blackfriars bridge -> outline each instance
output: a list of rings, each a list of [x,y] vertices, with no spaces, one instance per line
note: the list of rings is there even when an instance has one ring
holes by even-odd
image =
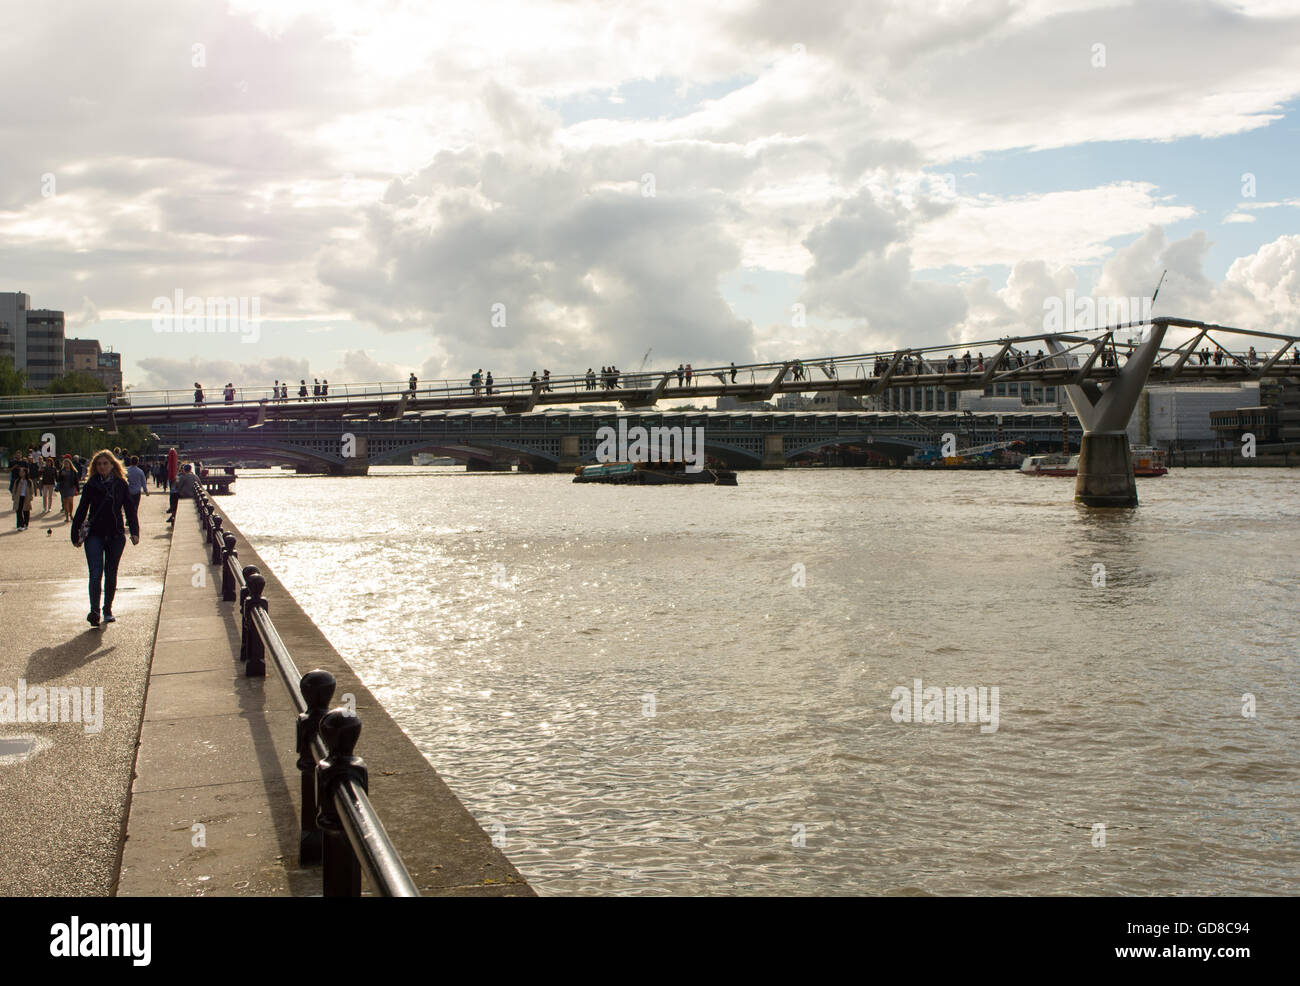
[[[231,434],[242,431],[243,446],[250,454],[267,443],[289,449],[295,422],[355,423],[300,446],[316,450],[315,461],[329,461],[320,442],[358,436],[372,425],[442,414],[448,429],[469,428],[478,415],[448,415],[448,411],[498,409],[495,448],[509,450],[500,422],[527,418],[539,409],[617,401],[629,412],[654,407],[660,400],[732,397],[740,401],[767,401],[780,393],[844,393],[872,398],[902,387],[937,387],[947,391],[986,391],[995,384],[1031,383],[1065,389],[1082,428],[1075,500],[1090,506],[1134,506],[1138,502],[1125,429],[1146,383],[1247,381],[1300,374],[1300,337],[1163,316],[1086,333],[1049,333],[874,353],[695,369],[690,380],[674,369],[623,373],[610,386],[596,374],[557,375],[548,379],[498,378],[491,384],[449,380],[410,384],[352,384],[333,387],[326,396],[272,395],[269,386],[236,389],[200,403],[187,391],[132,391],[129,396],[59,395],[0,399],[0,431],[73,426],[99,427],[112,432],[125,423],[155,426],[227,426]],[[763,433],[761,453],[753,432],[741,439],[733,422],[718,422],[712,442],[717,457],[775,464],[798,452],[800,429],[822,426],[795,424],[793,450],[785,450],[786,429]],[[520,460],[561,466],[584,458],[583,431],[515,442]],[[404,454],[401,438],[365,432],[365,456],[348,455],[339,467],[346,469]],[[868,432],[874,443],[897,449],[934,428],[914,422],[912,432]],[[482,459],[475,450],[489,445],[469,442],[429,448],[460,448],[469,461],[499,461],[497,454]],[[1116,333],[1128,329],[1144,329],[1137,343],[1118,343]],[[278,444],[252,433],[286,426]],[[1163,345],[1170,330],[1185,338],[1177,345]]]
[[[951,434],[962,447],[1019,439],[1031,450],[1060,449],[1064,430],[1076,448],[1083,434],[1076,417],[1045,409],[1034,412],[866,412],[662,411],[611,413],[575,410],[510,414],[499,412],[444,412],[395,420],[275,422],[254,430],[237,423],[155,425],[154,430],[163,445],[176,445],[187,457],[218,461],[232,458],[283,463],[308,473],[363,474],[370,465],[409,464],[414,454],[422,452],[464,460],[471,470],[507,469],[511,460],[535,472],[565,471],[596,461],[597,432],[601,427],[702,428],[705,454],[734,468],[781,468],[791,460],[832,447],[850,447],[864,459],[897,464],[916,451],[938,447],[944,434]]]

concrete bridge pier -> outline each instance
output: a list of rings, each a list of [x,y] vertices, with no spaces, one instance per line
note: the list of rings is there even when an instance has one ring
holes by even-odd
[[[1080,369],[1073,383],[1066,385],[1066,391],[1083,428],[1075,492],[1075,502],[1092,507],[1134,507],[1139,504],[1126,429],[1164,338],[1169,322],[1167,318],[1152,319],[1149,338],[1135,350],[1115,379],[1103,389],[1097,384],[1083,379],[1091,365],[1111,342],[1110,331],[1096,342],[1093,354]],[[1047,338],[1049,349],[1060,358],[1057,365],[1063,365],[1065,348],[1057,339]]]
[[[1082,439],[1076,483],[1075,501],[1089,506],[1098,507],[1133,507],[1138,504],[1137,489],[1133,470],[1129,441],[1126,433],[1097,433],[1085,432]]]
[[[576,435],[567,435],[560,438],[560,455],[557,467],[557,471],[569,473],[573,472],[581,465],[579,445],[580,437]]]
[[[783,434],[770,434],[764,436],[764,450],[761,467],[765,469],[784,469],[787,461],[784,452]]]

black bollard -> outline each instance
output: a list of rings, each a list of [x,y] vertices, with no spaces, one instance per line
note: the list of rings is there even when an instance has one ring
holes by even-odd
[[[299,715],[297,721],[297,747],[301,784],[300,845],[299,865],[313,865],[321,863],[323,839],[318,823],[316,772],[317,763],[313,742],[317,735],[321,720],[328,711],[336,686],[335,678],[326,671],[316,669],[302,676],[300,689],[309,710]]]
[[[246,677],[265,676],[265,647],[253,621],[253,612],[258,609],[269,613],[268,602],[262,597],[265,587],[265,578],[258,572],[254,571],[248,578],[249,596],[245,603],[245,610],[249,625],[246,637],[247,641],[245,671]]]
[[[361,729],[359,717],[343,709],[335,709],[325,714],[319,725],[319,734],[328,752],[327,758],[316,765],[317,795],[319,805],[318,824],[323,833],[323,896],[328,897],[347,896],[356,897],[361,895],[361,877],[360,864],[353,852],[334,801],[334,796],[343,780],[350,780],[368,794],[368,772],[363,760],[353,754]]]
[[[239,606],[241,617],[241,648],[239,658],[241,662],[247,662],[248,656],[250,635],[256,634],[251,618],[251,608],[246,605],[251,595],[248,586],[248,580],[254,574],[260,574],[256,566],[249,565],[243,567],[242,572],[244,583],[239,592]]]
[[[225,532],[223,536],[222,567],[222,601],[234,601],[236,597],[236,583],[233,563],[237,563],[236,539],[233,533]]]
[[[211,564],[216,565],[220,564],[222,560],[222,548],[224,544],[222,528],[222,518],[216,515],[213,519],[213,526],[209,537],[212,550],[212,557]]]

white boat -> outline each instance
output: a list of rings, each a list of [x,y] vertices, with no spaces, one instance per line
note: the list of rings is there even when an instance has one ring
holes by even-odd
[[[1068,455],[1060,453],[1053,453],[1045,455],[1027,456],[1021,463],[1020,472],[1027,475],[1050,476],[1077,476],[1079,454]]]
[[[1028,456],[1022,462],[1020,470],[1023,474],[1042,476],[1077,476],[1079,455],[1075,454],[1067,456],[1061,453],[1052,453],[1046,455]],[[1147,446],[1133,446],[1131,450],[1131,460],[1135,476],[1154,477],[1165,475],[1168,470],[1165,464],[1165,454],[1162,450]]]
[[[412,460],[412,465],[417,466],[438,466],[455,465],[456,461],[453,457],[445,456],[435,456],[434,454],[425,452],[414,453]]]

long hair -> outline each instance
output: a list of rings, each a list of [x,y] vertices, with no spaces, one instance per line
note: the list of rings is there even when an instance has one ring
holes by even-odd
[[[127,479],[124,466],[114,453],[107,449],[101,449],[92,456],[89,472],[90,476],[97,476],[97,462],[102,458],[106,458],[112,463],[110,472],[125,483]]]

